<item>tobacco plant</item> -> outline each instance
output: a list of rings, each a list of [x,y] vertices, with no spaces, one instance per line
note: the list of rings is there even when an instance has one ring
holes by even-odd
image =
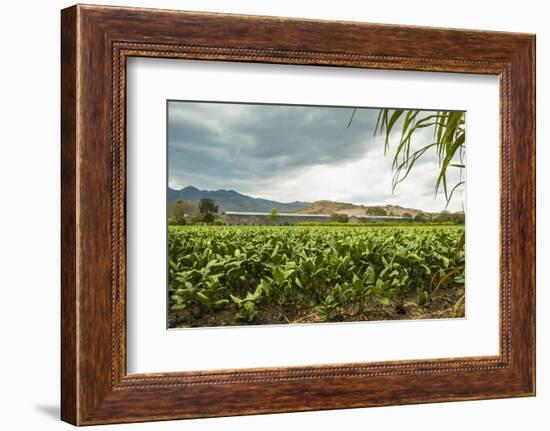
[[[307,316],[318,321],[366,320],[376,311],[393,309],[402,310],[404,302],[414,300],[421,307],[428,307],[433,295],[464,286],[464,228],[458,227],[258,227],[169,226],[169,262],[168,266],[170,309],[180,314],[189,326],[195,325],[194,320],[224,312],[233,315],[234,323],[255,323],[260,311],[269,311],[286,319],[286,314]]]

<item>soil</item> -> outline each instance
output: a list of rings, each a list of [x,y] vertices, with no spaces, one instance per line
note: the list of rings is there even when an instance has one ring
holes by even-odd
[[[429,303],[424,306],[418,306],[416,295],[411,295],[398,302],[393,302],[386,306],[376,303],[363,303],[363,312],[359,314],[357,304],[341,308],[331,316],[330,322],[344,322],[394,320],[435,319],[450,318],[460,318],[465,316],[464,293],[464,286],[458,286],[454,288],[446,288],[444,292],[437,292],[432,295]],[[242,321],[237,318],[237,308],[235,304],[231,304],[219,310],[204,315],[199,309],[193,310],[169,311],[168,322],[170,328],[204,327],[285,324],[316,323],[324,322],[316,312],[313,307],[303,307],[298,309],[269,305],[259,306],[253,320],[249,322]]]

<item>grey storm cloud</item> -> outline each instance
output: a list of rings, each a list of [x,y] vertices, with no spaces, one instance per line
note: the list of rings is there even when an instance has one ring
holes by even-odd
[[[353,108],[270,105],[241,105],[212,103],[170,102],[168,116],[169,158],[169,171],[172,182],[182,185],[190,182],[194,177],[201,180],[202,188],[213,188],[222,183],[235,182],[239,184],[265,182],[283,175],[290,175],[309,166],[321,164],[337,164],[353,160],[365,154],[373,142],[373,133],[377,111],[364,109],[357,112],[351,126],[347,127]]]
[[[332,107],[168,101],[168,168],[169,186],[178,189],[190,185],[207,190],[232,189],[249,195],[282,201],[330,199],[356,203],[377,204],[399,204],[419,207],[428,210],[440,210],[445,204],[441,196],[434,200],[434,189],[438,163],[436,152],[427,152],[415,165],[414,173],[392,192],[392,158],[384,153],[384,136],[373,136],[379,110],[375,108],[358,108],[348,128],[353,107]],[[433,129],[425,128],[415,133],[414,141],[417,149],[433,140]]]

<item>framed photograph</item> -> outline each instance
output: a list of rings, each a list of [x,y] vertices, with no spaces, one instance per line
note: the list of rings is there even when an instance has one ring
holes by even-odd
[[[535,36],[523,34],[81,5],[62,10],[62,347],[62,420],[82,425],[528,396],[535,395]]]
[[[168,144],[168,328],[173,328],[451,318],[465,318],[465,141],[466,129],[465,112],[298,105],[286,105],[204,102],[172,100],[167,102]],[[395,151],[390,144],[394,142],[393,127],[401,126]],[[396,187],[410,176],[407,186]],[[422,173],[416,173],[415,164],[421,165]],[[386,137],[377,139],[378,128]]]

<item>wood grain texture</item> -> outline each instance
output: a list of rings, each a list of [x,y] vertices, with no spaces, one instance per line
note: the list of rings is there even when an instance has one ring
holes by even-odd
[[[534,395],[535,387],[535,185],[534,99],[535,41],[534,35],[245,16],[78,5],[62,12],[62,419],[75,425],[372,406]],[[501,209],[500,354],[496,357],[443,358],[430,360],[257,369],[126,375],[125,356],[125,249],[126,59],[132,56],[370,68],[494,74],[500,76],[501,134]]]
[[[61,253],[62,257],[61,276],[62,289],[61,294],[61,311],[62,315],[61,336],[61,417],[66,421],[73,423],[77,422],[78,399],[77,390],[77,376],[78,372],[77,355],[77,310],[76,287],[76,215],[77,211],[76,198],[76,69],[77,60],[76,39],[77,30],[76,23],[76,8],[68,9],[62,16],[61,35],[61,195]]]

